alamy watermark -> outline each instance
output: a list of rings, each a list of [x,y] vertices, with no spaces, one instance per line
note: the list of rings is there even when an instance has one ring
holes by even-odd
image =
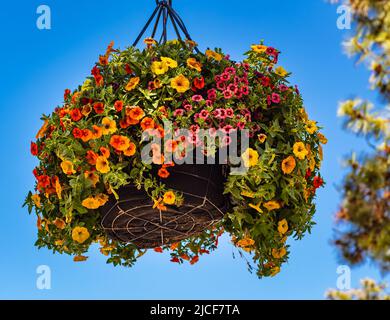
[[[351,270],[349,266],[345,265],[341,265],[339,266],[338,266],[336,271],[338,275],[337,279],[336,284],[337,289],[342,291],[346,291],[351,289]]]
[[[346,5],[341,5],[337,7],[337,13],[339,16],[336,22],[337,28],[340,30],[349,30],[351,29],[352,17],[352,11],[350,6]]]
[[[41,265],[37,267],[36,271],[37,277],[36,282],[36,286],[38,290],[50,290],[51,288],[51,270],[49,266],[45,265]]]
[[[47,5],[41,5],[37,7],[36,13],[39,15],[36,21],[36,25],[39,30],[50,30],[51,28],[51,10],[49,6]]]

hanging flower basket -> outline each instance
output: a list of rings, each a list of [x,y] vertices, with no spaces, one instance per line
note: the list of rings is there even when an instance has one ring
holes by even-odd
[[[219,49],[200,52],[180,19],[167,1],[160,1],[153,15],[133,46],[121,51],[110,45],[93,68],[87,80],[75,90],[65,90],[64,103],[51,114],[42,118],[44,123],[31,146],[31,153],[40,160],[34,171],[36,181],[35,190],[27,195],[26,204],[31,212],[34,208],[38,218],[38,247],[46,247],[56,252],[74,255],[75,262],[85,260],[85,254],[93,243],[99,242],[101,251],[113,265],[131,266],[148,248],[157,252],[170,251],[171,261],[181,263],[187,260],[194,264],[203,255],[217,248],[219,236],[225,231],[231,235],[233,243],[242,254],[252,254],[259,276],[274,276],[287,259],[288,246],[286,241],[289,236],[299,239],[311,228],[315,207],[313,202],[316,190],[324,184],[319,172],[322,156],[321,143],[327,143],[316,122],[308,119],[299,90],[288,82],[289,73],[278,64],[279,51],[262,43],[251,47],[243,62],[235,62]],[[157,26],[161,18],[164,26],[160,42],[150,38],[145,39],[145,49],[137,49],[136,44],[155,17],[157,22],[151,36],[155,37]],[[179,161],[200,153],[203,158],[217,160],[211,164],[191,164]],[[166,22],[170,17],[179,39],[167,42]],[[220,150],[234,150],[235,157],[221,158]],[[186,40],[182,40],[179,29],[183,32]]]

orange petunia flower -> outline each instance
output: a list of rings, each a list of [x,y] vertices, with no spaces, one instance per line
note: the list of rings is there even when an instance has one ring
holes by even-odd
[[[118,151],[123,151],[127,150],[130,146],[130,141],[128,137],[117,135],[113,135],[110,140],[110,145],[116,149]]]
[[[187,61],[187,66],[190,68],[197,70],[199,72],[201,72],[202,68],[202,64],[199,62],[194,58],[188,58]]]
[[[101,127],[94,125],[93,124],[92,131],[93,139],[98,139],[102,137],[103,133],[103,131]]]
[[[155,122],[152,118],[148,117],[145,117],[141,122],[141,127],[144,131],[149,129],[153,129],[155,126]]]
[[[125,150],[124,153],[125,156],[133,156],[135,154],[136,150],[136,145],[132,142],[130,142],[128,149]]]
[[[104,55],[105,56],[100,56],[99,59],[99,63],[102,65],[108,65],[108,57]]]
[[[99,177],[95,172],[91,171],[85,171],[84,176],[87,179],[91,182],[94,187],[95,187],[99,180]]]
[[[161,198],[157,199],[159,200],[154,200],[154,202],[153,209],[157,209],[161,211],[166,211],[167,209],[165,205],[164,207],[164,205]]]
[[[109,164],[108,160],[104,157],[102,156],[98,156],[96,160],[96,170],[104,174],[109,172],[110,170]]]
[[[165,142],[165,151],[171,153],[172,153],[176,151],[178,146],[178,142],[174,140],[170,139]]]
[[[163,138],[165,136],[165,132],[163,127],[159,125],[155,128],[154,134],[160,138]]]
[[[145,38],[143,42],[147,45],[148,49],[149,48],[154,45],[157,44],[157,41],[154,39],[150,37],[146,38]]]
[[[66,224],[64,220],[59,218],[56,218],[53,222],[54,225],[59,229],[63,230],[65,228]]]
[[[282,170],[284,174],[291,174],[294,170],[296,166],[296,162],[294,157],[292,156],[290,156],[288,157],[282,161]]]
[[[86,158],[87,162],[91,165],[96,165],[96,161],[98,157],[98,155],[94,152],[92,150],[88,150],[90,151],[87,151]]]
[[[99,149],[102,155],[103,156],[107,158],[107,160],[110,156],[110,152],[109,149],[105,147],[102,147]]]
[[[163,155],[159,153],[155,153],[154,155],[153,153],[152,161],[154,164],[161,165],[163,164],[165,159]]]
[[[82,132],[81,139],[83,142],[87,142],[91,140],[92,138],[93,140],[93,134],[91,130],[87,129],[83,129]]]
[[[134,106],[126,109],[126,115],[132,119],[138,121],[142,119],[145,115],[144,111],[138,106]]]
[[[168,170],[165,168],[160,168],[158,171],[158,176],[162,178],[168,178],[170,174]]]
[[[127,91],[131,91],[136,88],[136,87],[139,83],[140,82],[140,78],[138,77],[135,77],[131,78],[125,87],[126,92]]]
[[[45,120],[44,124],[43,125],[39,130],[36,136],[36,140],[37,139],[44,137],[45,134],[48,128],[48,120]]]
[[[127,120],[128,117],[125,118],[120,120],[119,119],[119,124],[122,129],[125,129],[129,127],[130,125]]]

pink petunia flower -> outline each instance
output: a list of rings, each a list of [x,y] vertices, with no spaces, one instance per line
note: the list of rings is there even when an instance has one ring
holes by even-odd
[[[229,99],[233,97],[233,92],[229,90],[226,90],[223,92],[224,96],[225,99]]]
[[[242,122],[238,122],[237,125],[237,129],[242,130],[245,128],[245,123],[241,121]]]
[[[203,97],[200,95],[193,95],[192,97],[192,101],[197,102],[199,102],[203,100]]]
[[[232,75],[236,74],[236,72],[235,68],[231,67],[226,67],[224,72],[227,73],[231,74]]]
[[[227,108],[226,111],[226,117],[229,118],[233,118],[234,114],[234,112],[232,108]]]
[[[230,80],[231,79],[231,75],[229,73],[225,72],[221,75],[221,81],[225,81],[225,82]]]
[[[272,93],[271,99],[273,103],[278,104],[279,104],[281,100],[279,94],[276,93]]]
[[[173,114],[175,117],[179,116],[183,116],[184,114],[184,109],[176,109]]]
[[[186,104],[183,106],[186,111],[191,111],[193,108],[193,106],[189,104]]]
[[[221,81],[219,82],[217,82],[216,85],[219,90],[224,91],[226,88],[226,83],[225,83]]]
[[[233,139],[229,136],[224,136],[222,139],[222,146],[227,146],[231,144],[232,140]]]
[[[209,111],[205,110],[203,110],[199,113],[199,117],[203,119],[207,119],[209,116]]]

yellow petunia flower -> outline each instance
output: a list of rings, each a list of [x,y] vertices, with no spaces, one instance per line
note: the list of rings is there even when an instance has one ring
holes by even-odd
[[[201,72],[202,68],[202,64],[199,62],[194,58],[188,58],[187,61],[187,65],[189,68],[197,70],[199,72]]]
[[[163,197],[163,202],[169,205],[173,205],[175,202],[176,198],[174,192],[170,191],[169,191],[165,193]]]
[[[40,208],[41,206],[41,199],[39,195],[37,194],[33,194],[31,197],[32,200],[37,208]]]
[[[256,210],[257,212],[262,213],[263,213],[263,210],[260,208],[261,204],[260,202],[258,205],[257,205],[250,203],[249,206],[250,207]]]
[[[105,194],[98,194],[95,198],[98,202],[100,206],[102,206],[106,204],[109,199],[109,196]]]
[[[190,81],[182,74],[178,76],[171,80],[171,87],[175,89],[176,89],[177,92],[182,93],[186,92],[190,87]]]
[[[240,240],[235,244],[239,247],[244,248],[252,246],[256,243],[255,242],[253,239],[246,237],[248,238],[245,238],[241,240]]]
[[[102,131],[103,135],[107,135],[115,133],[117,130],[116,122],[107,117],[106,117],[102,119]]]
[[[223,58],[224,57],[220,54],[212,50],[208,49],[209,50],[206,50],[205,54],[208,58],[212,58],[216,60],[217,61],[221,61]]]
[[[321,144],[326,144],[328,143],[328,139],[321,133],[317,133],[317,135]]]
[[[131,78],[125,87],[126,91],[131,91],[136,88],[136,87],[139,83],[140,82],[140,78],[138,77],[134,77],[132,78]]]
[[[82,201],[82,204],[85,208],[90,209],[92,210],[97,209],[101,206],[99,201],[95,198],[94,197],[90,197],[85,199]]]
[[[259,134],[258,136],[258,140],[260,143],[264,143],[266,141],[267,137],[267,135],[263,134]]]
[[[84,227],[82,227],[76,226],[72,231],[72,239],[77,242],[81,244],[85,242],[90,236],[88,229]]]
[[[165,63],[169,68],[176,68],[178,65],[177,61],[174,60],[168,57],[161,57],[161,61]]]
[[[280,274],[280,268],[281,267],[277,266],[273,268],[272,268],[270,276],[273,277],[277,275],[279,272]]]
[[[88,258],[87,256],[79,255],[78,255],[74,257],[73,260],[75,262],[82,262],[87,260]]]
[[[264,53],[267,49],[268,47],[264,45],[252,45],[251,47],[252,51],[259,53]]]
[[[302,142],[296,142],[293,147],[293,152],[296,157],[301,160],[305,159],[305,158],[308,154],[309,153],[305,146],[306,145]]]
[[[64,240],[56,240],[55,243],[56,246],[62,246],[64,244]]]
[[[310,134],[311,134],[315,133],[318,129],[318,128],[315,121],[308,121],[306,125],[306,131]]]
[[[106,158],[102,156],[98,156],[96,160],[96,168],[99,172],[104,174],[109,172],[110,170],[109,162],[108,162],[107,158]]]
[[[272,250],[272,256],[277,259],[283,258],[286,254],[287,252],[285,248],[278,249],[274,248]]]
[[[242,196],[249,198],[254,198],[255,196],[253,192],[245,190],[244,189],[241,193]]]
[[[269,201],[265,203],[264,206],[268,211],[271,211],[276,210],[281,208],[281,206],[279,202],[275,201]]]
[[[251,148],[248,148],[242,155],[243,163],[244,161],[244,166],[248,168],[251,167],[255,166],[258,164],[259,156],[258,152],[255,150]]]
[[[294,170],[296,166],[296,162],[293,156],[290,156],[288,157],[282,161],[282,170],[284,174],[291,174]]]
[[[154,61],[151,66],[151,69],[154,74],[159,75],[165,74],[168,70],[169,68],[167,64],[165,62],[161,61]]]
[[[281,234],[285,234],[288,230],[288,223],[286,219],[284,219],[278,222],[278,232]]]
[[[55,181],[55,187],[56,193],[60,201],[62,198],[62,188],[58,178]]]
[[[281,66],[280,66],[276,68],[275,71],[276,74],[282,77],[284,77],[289,73]]]
[[[70,161],[62,161],[61,166],[61,168],[66,175],[70,175],[76,173],[76,171],[74,169],[73,163]]]

